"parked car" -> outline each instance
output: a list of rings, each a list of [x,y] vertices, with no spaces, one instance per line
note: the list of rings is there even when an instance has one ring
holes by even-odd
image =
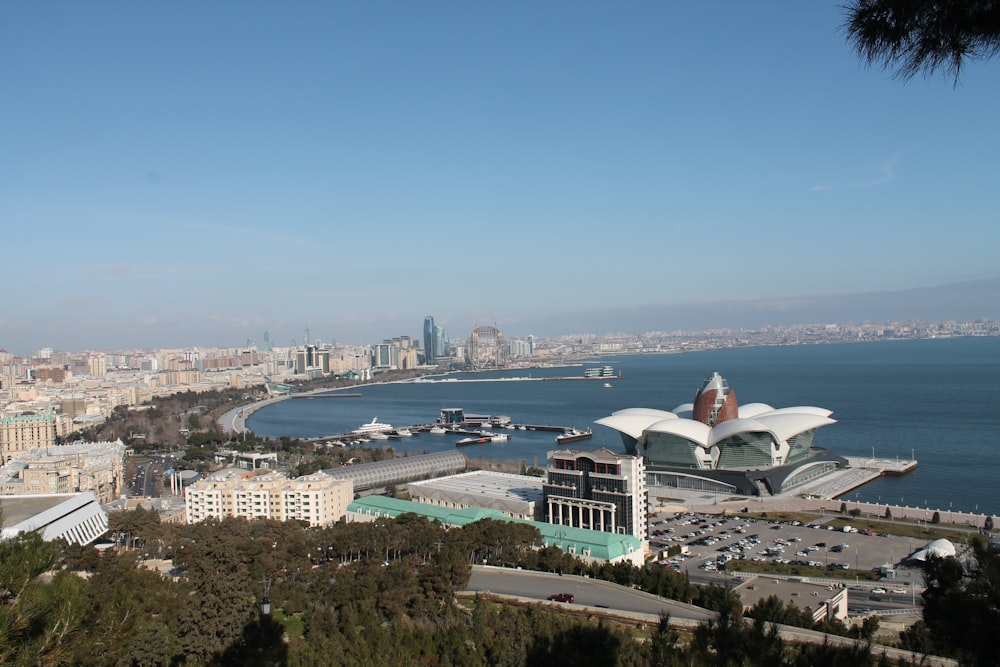
[[[549,596],[547,600],[566,603],[570,603],[574,602],[574,595],[567,593],[558,593]]]

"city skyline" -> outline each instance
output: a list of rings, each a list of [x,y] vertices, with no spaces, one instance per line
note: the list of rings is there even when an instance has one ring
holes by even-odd
[[[446,3],[282,6],[262,2],[123,6],[56,2],[3,8],[6,96],[0,128],[6,159],[0,162],[0,216],[5,222],[0,347],[23,355],[42,347],[77,349],[239,346],[268,332],[278,346],[301,340],[307,327],[315,339],[361,345],[404,334],[421,341],[421,324],[428,313],[455,340],[494,322],[509,336],[740,328],[831,321],[976,319],[1000,317],[1000,278],[994,254],[1000,242],[993,182],[1000,139],[993,131],[1000,93],[993,84],[994,64],[969,64],[957,86],[946,75],[902,82],[861,62],[840,27],[844,18],[836,3],[748,5],[732,2],[690,6],[643,2],[618,7],[596,2],[458,6]]]

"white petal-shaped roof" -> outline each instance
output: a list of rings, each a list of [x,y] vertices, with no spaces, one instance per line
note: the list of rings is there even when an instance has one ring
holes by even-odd
[[[677,416],[670,412],[639,408],[619,411],[607,417],[595,421],[596,424],[606,426],[637,439],[641,438],[643,431],[653,424],[668,420],[677,420]]]
[[[666,419],[651,425],[644,431],[648,432],[667,433],[685,438],[707,448],[711,431],[710,427],[698,421],[689,419]]]
[[[714,446],[719,442],[738,433],[767,431],[771,433],[771,429],[763,422],[755,419],[739,418],[723,421],[712,428],[709,440],[709,445]]]
[[[789,438],[805,431],[832,424],[837,422],[829,417],[807,413],[779,413],[772,411],[751,419],[742,418],[727,420],[718,424],[713,428],[709,442],[712,446],[725,439],[742,432],[768,432],[779,442],[786,442]]]
[[[682,418],[690,419],[693,415],[694,404],[690,402],[681,404],[674,408],[672,412]]]
[[[794,407],[788,407],[770,410],[775,414],[797,413],[810,414],[828,417],[834,413],[832,411],[827,409],[813,406],[798,406]],[[742,417],[742,409],[740,410]]]
[[[628,408],[616,411],[612,415],[643,415],[656,416],[662,419],[676,417],[675,413],[668,411],[654,408],[637,407],[633,408]]]
[[[763,423],[769,431],[776,435],[779,440],[783,442],[796,435],[805,431],[836,423],[836,421],[824,415],[799,412],[795,413],[773,412],[758,416],[755,421]]]
[[[756,402],[738,406],[738,416],[741,418],[752,418],[767,412],[771,412],[775,409],[768,404]]]

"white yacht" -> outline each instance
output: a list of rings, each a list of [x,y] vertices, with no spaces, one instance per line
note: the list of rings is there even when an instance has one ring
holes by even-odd
[[[370,437],[376,433],[382,433],[393,430],[392,424],[383,423],[379,423],[376,416],[371,422],[364,424],[359,428],[354,430],[353,433],[359,435],[365,435]]]
[[[436,425],[429,429],[429,434],[441,435],[447,433],[446,429],[440,426]]]

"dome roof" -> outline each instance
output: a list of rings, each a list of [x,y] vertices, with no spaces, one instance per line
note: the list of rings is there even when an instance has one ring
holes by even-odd
[[[931,555],[943,558],[948,557],[954,557],[956,554],[956,549],[953,543],[946,539],[939,539],[931,542],[924,548],[912,555],[910,559],[924,561]]]

